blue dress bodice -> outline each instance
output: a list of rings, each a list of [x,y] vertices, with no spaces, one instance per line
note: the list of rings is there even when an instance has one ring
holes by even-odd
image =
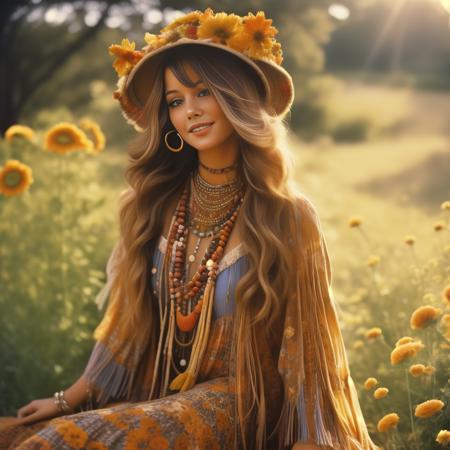
[[[220,317],[233,314],[235,307],[235,292],[236,286],[239,280],[248,269],[248,257],[244,248],[244,244],[241,243],[229,252],[220,260],[217,274],[214,297],[213,314],[212,321]],[[152,288],[155,294],[159,295],[158,276],[161,270],[167,245],[167,239],[162,235],[153,255]]]

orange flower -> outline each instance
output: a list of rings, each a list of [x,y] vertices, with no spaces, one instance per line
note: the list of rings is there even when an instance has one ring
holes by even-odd
[[[399,347],[397,346],[405,344],[407,343],[415,341],[414,340],[413,338],[408,336],[405,336],[401,338],[395,343],[395,347]]]
[[[440,444],[446,444],[450,443],[450,431],[446,430],[440,430],[436,438],[436,442],[437,442]]]
[[[390,358],[391,364],[395,365],[400,363],[408,358],[416,356],[419,351],[425,347],[420,340],[419,341],[411,342],[404,344],[400,345],[394,349],[391,353]]]
[[[448,285],[443,289],[442,293],[442,297],[444,301],[450,305],[450,285]]]
[[[434,229],[435,231],[439,231],[443,230],[446,226],[445,222],[441,221],[436,221],[434,225]]]
[[[67,122],[61,122],[48,130],[44,137],[44,148],[49,151],[56,153],[63,154],[76,150],[83,150],[90,149],[92,145],[84,132],[74,124]]]
[[[378,383],[377,379],[373,377],[368,377],[370,378],[367,378],[364,384],[365,389],[368,390],[369,390]]]
[[[377,423],[377,428],[379,432],[385,432],[397,426],[398,423],[400,418],[397,413],[390,413],[386,415]]]
[[[374,398],[378,399],[386,397],[389,391],[389,389],[388,388],[380,387],[375,390],[373,395],[374,397]]]
[[[416,406],[415,411],[415,416],[421,418],[428,418],[438,413],[445,405],[441,400],[435,399],[431,399],[420,404]]]
[[[143,56],[143,52],[135,50],[135,42],[131,42],[126,38],[122,40],[121,45],[114,44],[109,47],[109,54],[116,57],[113,66],[119,76],[127,75]]]
[[[32,170],[28,165],[24,164],[17,160],[11,159],[12,160],[7,160],[3,168],[0,168],[0,194],[7,196],[11,196],[18,195],[26,191],[34,181],[32,174]]]
[[[279,32],[272,24],[272,19],[266,19],[264,11],[258,11],[256,16],[251,13],[244,17],[243,20],[244,33],[248,36],[249,42],[249,46],[245,51],[246,54],[251,57],[256,59],[271,56],[272,46],[274,42],[274,36]]]
[[[35,134],[34,130],[27,126],[16,124],[11,126],[6,130],[5,134],[5,138],[7,141],[11,141],[15,138],[18,137],[23,138],[31,142],[35,141]]]
[[[440,315],[442,311],[438,308],[436,308],[430,305],[425,305],[416,309],[413,313],[410,320],[410,325],[412,329],[422,329],[428,326]]]
[[[348,221],[349,227],[353,228],[358,227],[360,226],[362,222],[362,218],[359,216],[352,216]]]
[[[105,140],[106,142],[105,136],[100,127],[97,123],[90,119],[85,118],[80,121],[80,127],[87,132],[93,144],[92,149],[87,150],[88,153],[98,153],[104,149],[105,145]]]
[[[412,376],[416,377],[420,376],[425,373],[425,366],[422,364],[415,364],[410,366],[409,371],[410,372]]]
[[[381,328],[377,327],[373,327],[366,332],[366,337],[369,339],[373,339],[381,335],[382,333],[382,332]]]
[[[200,19],[204,13],[198,10],[196,10],[184,15],[170,23],[160,30],[161,33],[176,29],[180,26],[187,25],[187,24],[198,25]]]
[[[197,31],[197,35],[199,39],[206,39],[210,38],[215,42],[221,43],[228,46],[229,41],[236,35],[241,33],[241,18],[235,14],[228,14],[224,12],[221,12],[216,14],[205,14],[200,17],[200,24]]]
[[[380,257],[376,255],[373,255],[369,257],[367,261],[367,265],[370,267],[375,266],[380,262]]]
[[[415,236],[411,235],[409,235],[405,237],[404,242],[408,245],[413,245],[416,240]]]
[[[440,324],[440,328],[442,328],[443,332],[443,336],[446,337],[444,338],[450,341],[450,314],[444,314],[441,320]]]
[[[435,372],[436,370],[435,366],[429,365],[425,367],[425,374],[431,374]]]

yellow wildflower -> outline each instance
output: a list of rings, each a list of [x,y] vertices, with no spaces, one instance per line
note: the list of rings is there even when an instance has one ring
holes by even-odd
[[[446,430],[440,430],[436,438],[436,442],[437,442],[440,444],[449,444],[450,442],[450,431]]]
[[[425,347],[419,339],[418,341],[406,343],[398,346],[391,353],[390,358],[391,364],[395,365],[400,363],[408,358],[416,356],[417,353]]]
[[[427,418],[432,416],[439,412],[445,405],[441,400],[435,399],[431,399],[420,404],[416,406],[415,411],[415,416],[421,418]]]
[[[131,42],[126,38],[122,40],[120,45],[114,44],[109,47],[109,54],[116,57],[115,61],[113,62],[113,66],[119,76],[127,75],[142,57],[144,53],[135,50],[135,42]]]
[[[251,12],[243,18],[243,22],[244,32],[248,40],[249,47],[244,51],[247,56],[258,59],[259,58],[267,57],[271,58],[272,48],[274,41],[274,36],[279,32],[272,24],[272,19],[266,19],[264,11],[258,11],[255,17]]]
[[[450,314],[444,314],[441,320],[440,325],[440,326],[443,330],[443,335],[445,338],[446,339],[450,341]]]
[[[443,289],[442,293],[442,297],[444,301],[445,302],[450,304],[450,285],[448,285]]]
[[[411,316],[410,321],[410,325],[412,329],[422,329],[430,325],[441,313],[441,309],[434,307],[430,305],[425,305],[416,309]]]
[[[216,42],[228,45],[230,40],[237,34],[241,33],[242,26],[241,19],[238,15],[232,13],[228,14],[224,12],[222,12],[215,14],[210,14],[202,15],[199,20],[200,24],[197,31],[197,35],[199,39],[211,39]]]
[[[407,343],[415,341],[414,340],[413,338],[408,336],[405,336],[401,338],[395,343],[395,347],[399,347],[397,346],[405,344]]]
[[[5,165],[0,170],[0,193],[8,197],[20,194],[27,190],[34,181],[32,175],[32,169],[28,166],[15,159],[11,159],[6,161]]]
[[[415,364],[410,366],[409,371],[410,372],[412,376],[417,377],[423,375],[425,372],[425,366],[422,364]]]
[[[35,134],[34,130],[27,126],[16,124],[11,126],[6,130],[5,134],[5,138],[7,141],[11,141],[16,137],[24,138],[25,139],[31,142],[35,141]]]
[[[161,36],[162,35],[157,35],[146,32],[144,36],[144,39],[148,46],[144,48],[145,51],[154,50],[166,44],[167,43],[166,39]]]
[[[369,390],[377,384],[379,384],[378,383],[377,379],[373,377],[368,377],[364,383],[364,388],[367,390]]]
[[[439,231],[443,230],[446,226],[445,222],[441,221],[436,221],[434,225],[434,229],[435,231]]]
[[[358,349],[364,347],[364,342],[361,340],[359,339],[354,341],[353,346],[354,349]]]
[[[407,235],[404,240],[404,242],[408,245],[412,245],[414,244],[416,240],[415,236],[411,235]]]
[[[348,221],[349,227],[352,228],[358,227],[360,226],[362,222],[362,218],[359,216],[352,216]]]
[[[99,124],[88,118],[85,118],[80,121],[80,127],[87,132],[89,137],[90,137],[93,144],[92,153],[97,153],[103,150],[105,146],[105,136],[100,127]]]
[[[441,209],[444,210],[450,210],[450,201],[444,201],[441,205]]]
[[[373,327],[366,332],[366,337],[369,339],[373,339],[381,335],[382,333],[382,332],[381,328],[377,327]]]
[[[63,154],[76,150],[90,149],[92,145],[84,132],[74,124],[66,122],[61,122],[47,131],[44,137],[44,148],[52,152]]]
[[[389,391],[389,389],[384,387],[380,387],[375,390],[373,395],[375,399],[380,399],[386,397]]]
[[[433,374],[436,370],[435,366],[429,365],[425,367],[425,374]]]
[[[394,427],[396,427],[399,421],[400,417],[395,413],[390,413],[386,415],[377,423],[377,428],[379,432],[385,432]]]
[[[367,261],[367,265],[370,267],[375,266],[380,262],[380,257],[376,255],[373,255],[369,257]]]
[[[205,14],[198,10],[196,10],[184,15],[170,23],[160,30],[161,33],[176,29],[180,26],[188,24],[198,25],[200,18]],[[211,14],[212,10],[209,8],[205,11],[206,15]]]

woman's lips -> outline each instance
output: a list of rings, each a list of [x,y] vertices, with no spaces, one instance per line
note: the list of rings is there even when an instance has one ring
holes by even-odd
[[[203,128],[197,131],[193,130],[192,133],[196,135],[203,135],[207,133],[210,129],[213,126],[214,122],[207,126],[209,127]]]

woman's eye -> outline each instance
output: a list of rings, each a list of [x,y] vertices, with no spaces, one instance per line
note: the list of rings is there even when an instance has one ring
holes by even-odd
[[[170,107],[175,107],[179,105],[175,103],[177,102],[179,102],[182,100],[176,99],[168,103],[169,108]],[[200,91],[199,94],[200,95],[205,92],[209,95],[209,89],[204,89]]]

